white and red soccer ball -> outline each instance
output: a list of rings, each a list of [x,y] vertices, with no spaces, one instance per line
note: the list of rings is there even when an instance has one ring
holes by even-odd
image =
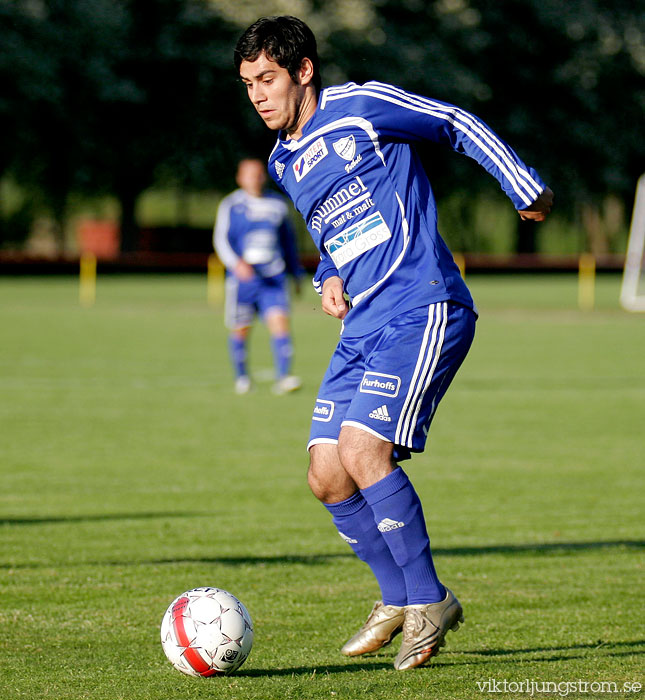
[[[188,675],[205,677],[232,673],[242,665],[250,653],[253,642],[253,626],[251,618],[244,605],[232,594],[222,589],[211,587],[200,587],[188,591],[179,596],[171,603],[163,617],[161,627],[161,643],[166,656],[176,669]]]

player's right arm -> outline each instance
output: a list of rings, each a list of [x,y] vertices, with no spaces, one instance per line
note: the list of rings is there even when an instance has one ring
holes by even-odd
[[[324,312],[331,316],[342,320],[346,315],[349,309],[344,296],[343,286],[343,282],[341,278],[337,276],[327,277],[322,286],[322,308]]]
[[[322,298],[322,308],[325,313],[341,320],[345,317],[349,310],[349,306],[345,298],[344,291],[344,284],[332,260],[326,253],[322,253],[313,281],[314,288]]]

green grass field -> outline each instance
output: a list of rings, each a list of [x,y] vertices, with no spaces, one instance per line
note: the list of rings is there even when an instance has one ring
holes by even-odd
[[[282,398],[270,394],[270,357],[266,332],[258,326],[251,355],[259,386],[252,396],[234,396],[220,310],[207,307],[205,281],[200,277],[106,277],[99,279],[97,304],[89,310],[79,307],[76,281],[69,278],[0,278],[0,526],[0,698],[151,700],[349,700],[519,698],[530,695],[512,690],[518,682],[589,682],[587,693],[564,688],[543,697],[609,697],[591,683],[615,683],[618,697],[631,697],[622,684],[642,682],[645,639],[643,592],[645,528],[643,501],[645,374],[645,318],[618,310],[619,277],[599,277],[595,312],[577,311],[575,276],[471,277],[481,314],[474,347],[436,417],[427,451],[406,465],[423,501],[439,574],[464,603],[466,622],[430,667],[399,673],[390,666],[399,644],[368,657],[347,660],[337,650],[363,621],[378,593],[370,573],[352,554],[306,486],[306,437],[316,388],[338,334],[337,323],[322,314],[313,292],[295,303],[296,370],[305,383],[300,393]],[[182,591],[202,584],[226,588],[242,599],[255,619],[256,637],[251,657],[235,676],[211,679],[189,679],[173,669],[162,654],[158,627],[167,604]],[[510,683],[508,692],[486,692],[481,685],[490,679]]]

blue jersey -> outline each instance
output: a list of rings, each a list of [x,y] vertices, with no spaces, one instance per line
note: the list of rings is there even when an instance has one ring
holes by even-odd
[[[320,293],[324,280],[337,274],[341,279],[353,305],[344,320],[344,336],[358,337],[377,329],[404,311],[449,299],[473,309],[473,300],[444,241],[438,233],[435,199],[414,144],[423,141],[444,143],[474,159],[496,178],[517,209],[527,209],[546,187],[535,171],[525,165],[508,145],[475,116],[452,105],[416,95],[387,84],[369,82],[363,85],[351,83],[322,90],[315,113],[305,125],[300,140],[289,140],[281,133],[269,159],[269,173],[291,199],[303,218],[322,257],[313,284]]]
[[[264,278],[273,277],[287,272],[299,277],[301,273],[293,230],[289,221],[287,203],[279,195],[267,192],[258,197],[250,194],[239,188],[223,199],[218,208],[213,238],[214,247],[228,271],[232,271],[241,259],[253,266],[257,275]]]

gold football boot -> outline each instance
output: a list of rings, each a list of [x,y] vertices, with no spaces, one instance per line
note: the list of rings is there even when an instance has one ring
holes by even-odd
[[[464,621],[462,606],[452,592],[446,588],[446,597],[442,602],[418,605],[409,605],[404,608],[405,614],[405,619],[403,627],[403,638],[400,650],[394,662],[394,668],[398,670],[404,670],[416,667],[425,663],[439,652],[439,648],[445,644],[444,638],[449,630],[459,630],[459,623]]]
[[[384,605],[380,600],[374,606],[364,625],[341,649],[341,653],[348,656],[355,656],[375,651],[389,643],[403,628],[405,613],[405,606]]]

